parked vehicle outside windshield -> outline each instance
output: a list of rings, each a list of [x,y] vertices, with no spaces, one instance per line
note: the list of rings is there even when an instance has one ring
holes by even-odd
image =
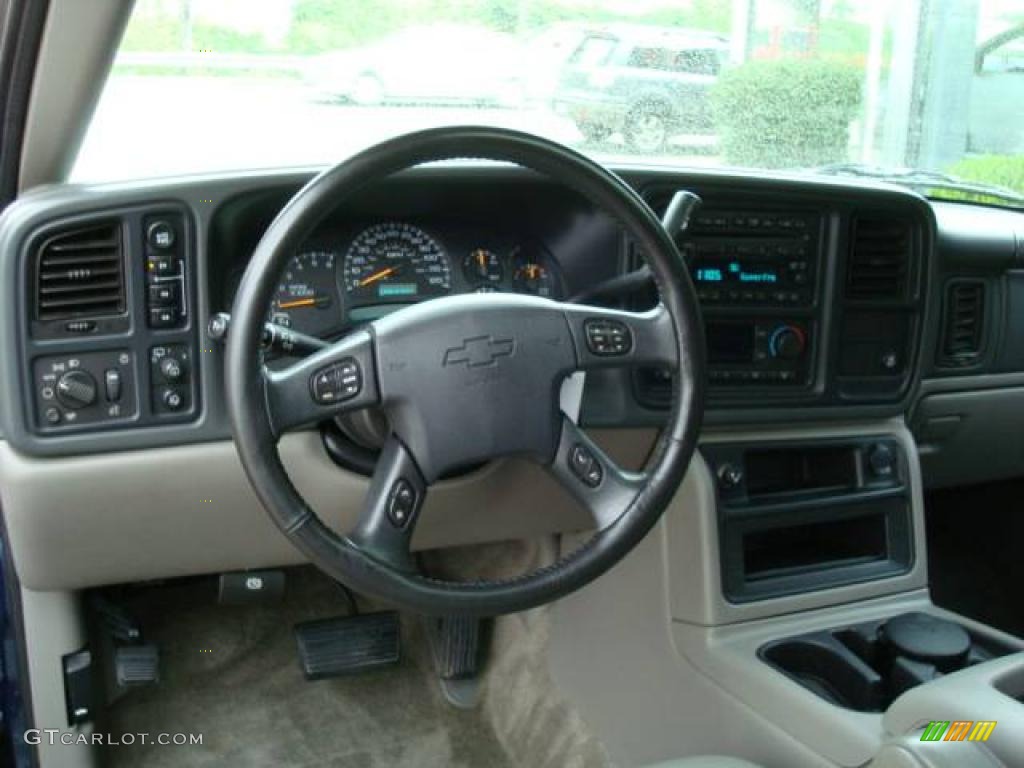
[[[95,181],[264,168],[319,166],[336,162],[387,137],[422,128],[459,124],[499,125],[547,136],[607,162],[855,174],[890,179],[936,196],[1020,206],[1024,183],[1024,12],[1020,0],[586,0],[260,0],[138,0],[71,176],[74,181]]]

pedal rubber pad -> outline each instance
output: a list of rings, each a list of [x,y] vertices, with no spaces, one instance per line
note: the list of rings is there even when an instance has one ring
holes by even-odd
[[[159,682],[159,648],[155,645],[140,644],[116,647],[114,654],[114,665],[117,684],[126,687],[132,687]]]
[[[353,674],[396,664],[400,658],[400,631],[399,618],[397,612],[378,612],[306,622],[294,625],[301,668],[307,680],[317,680]]]
[[[438,674],[442,679],[451,680],[474,678],[478,673],[480,664],[480,652],[483,630],[483,622],[476,617],[445,617],[433,619],[430,628],[431,646]]]

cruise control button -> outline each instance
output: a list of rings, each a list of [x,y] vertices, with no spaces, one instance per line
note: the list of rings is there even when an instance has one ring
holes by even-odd
[[[630,352],[633,344],[631,331],[625,323],[615,320],[594,319],[585,321],[584,330],[587,346],[591,353],[598,356],[615,356],[624,355]]]
[[[578,444],[570,451],[569,462],[571,471],[588,487],[595,488],[603,481],[603,469],[600,463],[589,449],[582,444]]]
[[[361,372],[358,364],[353,358],[349,358],[319,370],[312,376],[310,385],[314,400],[321,405],[328,405],[348,400],[358,395],[362,388]]]
[[[389,494],[387,505],[387,514],[391,523],[398,528],[404,528],[415,512],[418,499],[416,491],[410,482],[404,478],[399,478],[394,484]]]

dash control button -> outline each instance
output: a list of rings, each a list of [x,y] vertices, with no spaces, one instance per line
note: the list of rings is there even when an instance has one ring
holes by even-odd
[[[355,397],[359,394],[362,388],[361,372],[358,364],[353,358],[349,358],[319,370],[313,374],[310,384],[313,398],[318,404],[327,405],[346,401]]]
[[[621,321],[602,319],[591,319],[584,322],[584,330],[587,346],[591,353],[598,356],[615,356],[624,355],[630,352],[633,344],[632,335],[627,325]]]
[[[578,444],[572,448],[569,458],[570,469],[577,478],[590,488],[595,488],[600,485],[603,479],[603,468],[590,450],[581,444]]]
[[[417,494],[411,483],[403,478],[399,478],[394,484],[389,495],[387,505],[387,514],[390,521],[395,527],[404,528],[415,512],[417,501]]]
[[[170,248],[174,245],[176,237],[174,227],[167,221],[163,220],[159,220],[151,223],[147,230],[147,241],[151,248],[155,250],[165,250]]]

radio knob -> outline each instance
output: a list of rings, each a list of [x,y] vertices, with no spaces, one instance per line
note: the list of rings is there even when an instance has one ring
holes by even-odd
[[[74,370],[63,374],[57,382],[56,391],[57,398],[65,407],[75,410],[87,407],[96,401],[97,393],[97,382],[91,374],[83,370]]]
[[[802,329],[794,325],[781,325],[774,330],[769,341],[769,350],[772,357],[787,360],[796,360],[802,356],[806,347],[806,335]]]

